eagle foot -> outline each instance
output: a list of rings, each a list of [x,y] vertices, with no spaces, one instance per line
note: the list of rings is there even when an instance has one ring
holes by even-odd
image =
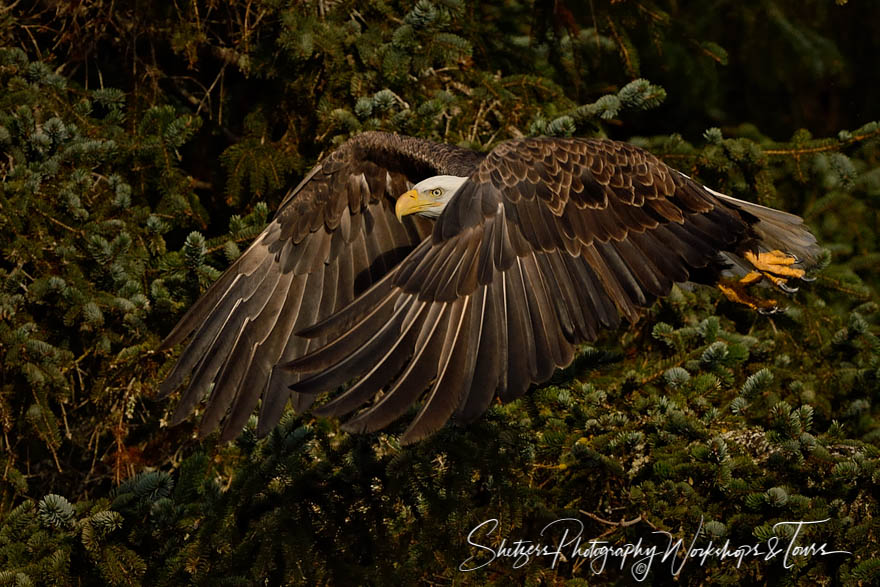
[[[747,286],[760,280],[764,276],[756,272],[752,272],[741,280],[737,281],[731,281],[724,283],[718,283],[717,286],[724,295],[732,302],[742,304],[763,314],[772,314],[779,310],[776,299],[762,299],[749,295],[746,290]],[[754,273],[758,277],[753,277]]]
[[[776,299],[760,299],[748,294],[746,288],[766,279],[781,290],[787,293],[795,293],[799,288],[788,285],[789,278],[804,279],[806,271],[792,266],[800,262],[796,256],[778,250],[774,250],[769,252],[759,253],[748,251],[744,254],[745,259],[751,263],[755,269],[736,281],[728,281],[718,284],[719,288],[729,300],[745,305],[752,309],[764,314],[774,313],[779,310]]]
[[[749,280],[746,285],[760,281],[761,277],[765,277],[776,286],[788,293],[795,293],[798,289],[787,284],[789,278],[803,279],[805,274],[804,270],[792,266],[800,261],[797,257],[778,250],[761,253],[746,252],[744,256],[753,266],[758,271],[753,271],[746,275],[741,281]]]

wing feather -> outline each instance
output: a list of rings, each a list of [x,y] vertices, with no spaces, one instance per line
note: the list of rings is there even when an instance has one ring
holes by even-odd
[[[431,226],[423,220],[407,218],[402,224],[394,217],[394,199],[418,181],[437,174],[469,175],[483,156],[457,147],[385,133],[370,132],[356,136],[326,157],[285,197],[274,218],[257,239],[190,309],[159,347],[164,350],[179,344],[192,336],[161,388],[158,396],[165,397],[189,381],[172,419],[179,423],[207,396],[205,413],[199,430],[203,436],[222,423],[222,438],[234,437],[261,399],[258,432],[263,435],[277,422],[291,394],[288,386],[302,377],[276,366],[297,359],[324,341],[294,334],[334,314],[391,271],[410,251],[431,235]],[[312,402],[312,396],[294,396],[294,404],[304,407]]]
[[[207,429],[214,429],[224,417],[229,405],[234,405],[236,396],[242,391],[244,378],[253,362],[255,352],[259,345],[272,330],[273,325],[284,304],[285,295],[289,287],[292,275],[279,273],[274,278],[273,283],[267,283],[260,289],[268,294],[249,302],[246,310],[248,315],[237,335],[235,343],[219,373],[200,426]]]
[[[267,261],[258,273],[252,274],[247,281],[248,288],[242,290],[239,298],[226,298],[210,318],[199,331],[197,338],[202,338],[197,347],[183,357],[180,362],[186,368],[194,370],[188,386],[184,392],[172,418],[172,423],[179,423],[191,411],[208,389],[231,351],[238,336],[238,325],[257,289],[271,274],[272,265]],[[173,371],[168,380],[175,381],[181,376]]]
[[[441,342],[446,335],[450,314],[448,304],[434,303],[429,306],[427,313],[423,320],[413,355],[408,366],[378,402],[363,413],[347,421],[344,426],[345,430],[351,432],[369,432],[383,428],[402,415],[409,409],[433,377],[432,370],[436,365],[442,350]]]
[[[223,428],[221,438],[227,439],[237,434],[245,424],[251,412],[246,407],[254,404],[261,395],[266,396],[273,369],[283,353],[285,345],[292,332],[293,318],[298,311],[302,301],[302,295],[296,295],[297,290],[302,290],[295,284],[289,284],[286,290],[293,294],[283,296],[283,305],[271,324],[271,329],[255,347],[253,359],[242,381],[255,381],[256,385],[240,385],[236,396],[231,405],[230,416]],[[290,275],[289,279],[305,281],[306,277]],[[284,291],[283,287],[277,291]]]
[[[401,326],[398,338],[381,359],[377,362],[375,367],[353,386],[332,400],[324,404],[315,410],[316,414],[326,416],[342,416],[360,407],[375,395],[375,384],[382,385],[393,378],[401,369],[411,356],[411,348],[415,343],[415,338],[419,331],[413,328],[416,320],[410,320]],[[421,301],[408,310],[415,309],[414,316],[417,320],[428,305]]]
[[[454,412],[469,388],[474,368],[474,355],[472,351],[479,339],[479,333],[473,325],[475,315],[474,305],[482,306],[482,292],[474,296],[461,297],[453,303],[450,321],[438,363],[438,371],[421,409],[401,438],[401,442],[406,443],[417,441],[440,428]]]
[[[506,372],[505,368],[508,356],[506,343],[507,335],[507,322],[504,313],[503,295],[502,287],[504,282],[502,278],[480,289],[483,293],[483,302],[480,313],[480,319],[477,323],[479,342],[476,348],[474,368],[469,389],[456,408],[455,414],[458,419],[464,422],[472,421],[484,413],[489,406],[496,393],[505,394],[507,386],[502,377]]]
[[[505,297],[502,301],[506,309],[507,329],[507,339],[505,345],[508,352],[508,361],[506,367],[506,388],[499,391],[499,397],[503,402],[518,397],[528,388],[528,382],[536,371],[534,334],[531,328],[531,321],[521,268],[520,258],[517,257],[509,270],[503,273]]]

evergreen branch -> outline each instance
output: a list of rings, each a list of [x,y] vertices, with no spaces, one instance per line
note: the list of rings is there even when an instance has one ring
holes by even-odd
[[[580,509],[578,512],[604,525],[616,528],[628,527],[636,524],[644,520],[644,514],[641,514],[635,518],[628,520],[622,519],[617,522],[606,520],[590,512]]]
[[[46,410],[41,403],[40,399],[35,388],[30,388],[36,405],[39,409],[39,415],[42,420],[48,434],[51,429],[51,424],[46,416]],[[63,472],[54,443],[48,438],[45,444],[52,454],[56,469],[59,473]]]
[[[240,237],[230,238],[224,238],[221,244],[206,248],[205,251],[206,254],[210,253],[214,253],[223,250],[228,242],[233,242],[237,244],[254,241],[255,235],[245,235]]]
[[[773,156],[795,156],[841,150],[840,149],[853,144],[871,139],[880,135],[880,128],[875,130],[861,135],[855,135],[846,140],[819,146],[787,149],[769,149],[763,150],[763,154]]]
[[[818,281],[828,286],[837,291],[845,294],[863,302],[872,298],[871,293],[863,290],[859,290],[848,287],[841,281],[820,273],[816,277]]]
[[[658,370],[639,380],[639,385],[645,385],[659,378],[672,367],[680,367],[688,361],[693,359],[700,355],[709,345],[704,345],[699,347],[675,360],[661,363],[662,367]]]
[[[503,88],[509,88],[536,89],[548,95],[557,99],[566,99],[564,90],[550,80],[545,78],[532,75],[521,74],[508,76],[499,81],[498,84]]]
[[[624,36],[624,34],[619,32],[615,26],[614,22],[610,16],[606,18],[607,25],[616,43],[628,75],[633,78],[638,77],[638,72],[636,63],[636,59],[631,50],[631,43]]]
[[[647,15],[656,25],[668,26],[670,22],[670,15],[654,6],[650,8],[640,1],[636,5],[640,13]]]
[[[33,209],[39,214],[51,222],[69,231],[82,237],[86,234],[81,230],[73,228],[62,222],[58,220],[36,207]]]

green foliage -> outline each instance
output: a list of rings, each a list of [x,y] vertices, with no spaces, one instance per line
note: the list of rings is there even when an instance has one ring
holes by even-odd
[[[296,156],[288,152],[284,145],[266,140],[267,126],[265,118],[258,111],[247,116],[244,122],[245,136],[241,141],[229,146],[222,154],[220,159],[228,174],[228,180],[226,190],[231,203],[240,204],[240,197],[246,182],[250,193],[260,196],[277,191],[284,187],[287,174],[297,161]]]
[[[147,176],[171,176],[178,172],[138,145],[142,140],[160,145],[184,142],[199,120],[185,114],[168,120],[178,126],[157,128],[146,135],[130,135],[119,125],[122,94],[102,90],[83,97],[53,75],[35,76],[37,62],[28,64],[22,51],[13,49],[0,52],[2,84],[7,90],[0,101],[0,124],[5,130],[6,160],[1,171],[4,183],[0,193],[3,264],[0,268],[0,288],[3,292],[3,322],[0,326],[3,398],[0,408],[6,440],[3,461],[7,474],[18,475],[18,467],[49,457],[52,467],[39,467],[27,483],[39,486],[54,475],[88,468],[97,453],[125,437],[124,429],[156,364],[125,352],[150,341],[151,300],[146,285],[156,274],[147,268],[158,252],[165,252],[161,233],[146,230],[171,198],[156,197],[154,211],[148,203],[153,191],[145,184]],[[26,485],[4,486],[0,500],[5,503]],[[138,203],[132,202],[133,185],[141,186]]]
[[[852,555],[799,557],[791,568],[757,559],[686,564],[679,581],[698,583],[872,584],[879,575],[876,486],[880,483],[878,397],[880,386],[880,240],[880,125],[869,120],[880,97],[864,60],[880,51],[878,36],[863,33],[879,17],[872,3],[775,0],[759,3],[634,2],[286,2],[108,3],[11,4],[0,20],[0,324],[0,584],[404,584],[416,582],[552,583],[632,580],[627,568],[608,567],[595,577],[588,563],[537,559],[518,567],[500,560],[466,575],[456,569],[470,557],[486,554],[467,545],[467,533],[484,520],[500,520],[487,542],[497,546],[504,537],[538,540],[547,523],[567,516],[584,522],[584,536],[619,545],[652,539],[654,531],[738,545],[792,536],[784,520],[830,520],[805,529],[800,543],[819,542]],[[233,446],[192,440],[190,424],[167,429],[169,404],[148,401],[174,360],[154,350],[182,313],[263,228],[275,206],[317,159],[356,131],[389,129],[487,150],[503,139],[531,134],[612,136],[642,145],[700,181],[728,194],[801,214],[828,250],[816,281],[781,302],[785,310],[766,317],[736,306],[710,291],[675,289],[636,325],[605,334],[544,386],[464,427],[448,427],[416,447],[397,444],[404,424],[378,435],[341,434],[337,422],[289,414],[265,440],[248,427]],[[671,581],[669,565],[655,566],[649,580]]]

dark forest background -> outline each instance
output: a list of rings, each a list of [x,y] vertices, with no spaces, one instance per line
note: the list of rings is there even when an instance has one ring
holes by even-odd
[[[497,517],[501,526],[482,543],[538,538],[544,525],[563,516],[583,520],[586,539],[667,544],[654,530],[706,543],[752,544],[792,538],[780,521],[829,520],[802,530],[798,544],[823,543],[848,555],[763,559],[688,561],[677,580],[686,583],[875,584],[880,578],[876,493],[880,479],[880,306],[880,130],[879,3],[855,0],[632,0],[468,2],[463,1],[119,0],[4,0],[0,10],[0,584],[546,584],[633,581],[631,562],[595,573],[588,560],[496,561],[468,574],[457,569],[469,557],[488,560],[465,539],[478,523]],[[465,428],[449,427],[416,446],[400,447],[396,429],[357,437],[339,432],[338,422],[291,414],[264,440],[249,426],[233,444],[193,438],[197,418],[174,429],[165,425],[175,402],[151,401],[176,355],[154,350],[187,308],[258,233],[285,194],[320,157],[351,135],[367,129],[390,130],[487,150],[504,139],[526,135],[604,136],[634,142],[718,191],[802,214],[828,251],[817,280],[784,300],[785,311],[765,316],[731,304],[716,292],[675,290],[636,325],[607,333],[550,382]],[[672,583],[671,564],[657,561],[648,580]]]

